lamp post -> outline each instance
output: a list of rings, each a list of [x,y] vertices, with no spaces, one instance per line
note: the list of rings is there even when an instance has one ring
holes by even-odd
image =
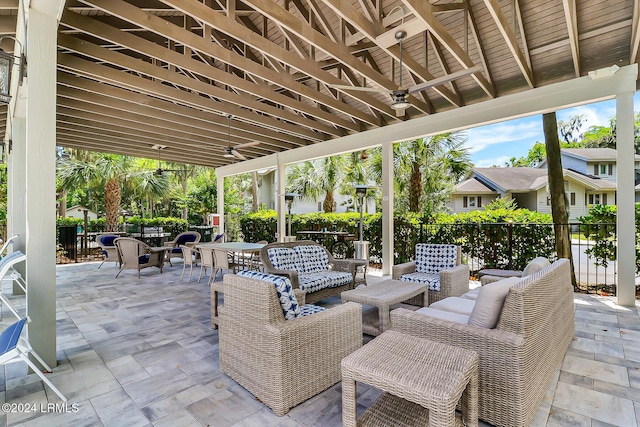
[[[361,259],[368,260],[369,256],[369,242],[363,240],[363,207],[366,194],[368,189],[373,188],[366,185],[356,185],[354,186],[359,206],[360,217],[359,226],[359,241],[354,242],[355,254],[355,259]]]
[[[292,224],[291,209],[294,199],[299,195],[295,193],[285,193],[285,201],[287,205],[288,213],[288,217],[287,236],[285,236],[285,242],[294,241],[295,237],[291,236],[291,222]]]
[[[12,71],[15,59],[17,58],[18,60],[17,64],[19,68],[19,84],[23,83],[22,82],[24,59],[22,44],[13,36],[0,36],[0,42],[4,39],[8,38],[13,40],[20,46],[20,53],[18,57],[10,53],[4,52],[4,50],[0,49],[0,104],[8,104],[11,99],[10,88]]]

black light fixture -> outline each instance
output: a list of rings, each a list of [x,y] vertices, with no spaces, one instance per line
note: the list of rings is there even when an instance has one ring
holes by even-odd
[[[287,235],[291,237],[291,210],[292,204],[295,198],[299,196],[297,193],[285,193],[285,201],[287,205],[288,211],[288,228]]]
[[[19,86],[22,82],[23,74],[23,66],[25,62],[22,45],[19,40],[12,36],[2,36],[0,39],[0,43],[5,39],[12,39],[20,46],[20,52],[19,56],[15,56],[11,53],[6,52],[0,48],[0,103],[4,104],[8,104],[11,99],[10,91],[11,77],[15,60],[18,60],[17,64],[19,75]]]

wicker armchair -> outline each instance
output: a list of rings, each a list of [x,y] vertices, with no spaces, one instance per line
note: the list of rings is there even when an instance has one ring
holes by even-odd
[[[469,269],[467,265],[461,264],[461,250],[459,246],[455,246],[455,260],[450,268],[443,269],[436,273],[430,275],[425,275],[429,288],[429,304],[451,296],[460,296],[469,290]],[[416,265],[418,261],[412,261],[410,262],[392,266],[392,279],[397,280],[414,281],[421,282],[420,279],[412,279],[411,277],[417,270]],[[453,245],[418,244],[416,250],[417,258],[421,248],[453,248]],[[408,303],[421,306],[422,302],[420,298],[415,298],[408,301]],[[432,290],[433,279],[439,281],[439,290]],[[432,266],[434,273],[438,268]]]
[[[341,380],[341,360],[362,345],[362,312],[360,304],[348,303],[308,316],[286,321],[273,284],[268,282],[227,274],[223,278],[224,306],[220,307],[219,358],[221,371],[232,378],[272,409],[276,415],[283,416],[293,407],[326,389]],[[304,293],[294,290],[299,304],[304,304]]]
[[[166,255],[167,260],[171,265],[171,258],[174,257],[183,258],[183,252],[180,246],[183,245],[195,247],[196,244],[200,242],[201,238],[201,233],[194,231],[189,231],[178,234],[175,239],[169,242],[165,242],[164,246],[172,249],[168,251]]]
[[[160,250],[152,248],[143,242],[133,238],[121,237],[114,240],[115,245],[117,248],[121,262],[120,269],[115,277],[117,278],[122,271],[126,269],[134,269],[138,270],[138,278],[140,278],[140,270],[149,267],[158,267],[162,273],[164,261],[165,249]]]
[[[113,234],[101,234],[96,237],[96,243],[101,249],[102,254],[104,255],[104,259],[97,269],[99,269],[105,262],[110,261],[115,262],[119,265],[120,261],[118,254],[118,251],[114,243],[114,241],[120,236]]]
[[[336,295],[340,295],[344,291],[353,289],[355,281],[355,264],[353,260],[347,260],[335,259],[327,249],[313,241],[303,240],[294,242],[278,243],[270,243],[264,246],[260,252],[260,257],[266,273],[285,276],[289,278],[294,289],[303,289],[306,293],[306,303],[312,304],[325,298]],[[303,253],[305,249],[318,250],[324,255],[325,261],[328,259],[327,271],[310,273],[301,270],[300,265],[310,266],[316,260],[304,260],[299,263],[295,262],[287,262],[290,264],[296,264],[296,266],[291,265],[291,268],[281,269],[274,265],[270,256],[272,249],[280,250],[290,248],[290,250],[302,250],[298,253]],[[316,287],[305,288],[304,283],[310,278],[316,279],[324,274],[327,277],[338,276],[340,272],[345,276],[346,280],[338,286]],[[344,272],[352,276],[349,279]]]
[[[560,367],[568,347],[574,337],[574,308],[569,261],[564,258],[538,272],[526,277],[509,289],[497,325],[493,330],[429,316],[425,314],[404,309],[396,309],[391,312],[391,324],[393,330],[475,351],[479,356],[479,418],[495,426],[524,427],[530,424],[555,374]]]

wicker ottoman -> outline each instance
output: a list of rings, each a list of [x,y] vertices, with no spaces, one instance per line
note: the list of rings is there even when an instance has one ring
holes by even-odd
[[[395,331],[387,331],[342,360],[342,387],[343,427],[366,426],[423,426],[440,427],[461,426],[463,421],[455,416],[456,405],[461,400],[462,415],[466,426],[478,426],[478,356],[476,352],[412,336]],[[368,384],[386,392],[366,410],[360,419],[356,421],[356,381]]]
[[[415,296],[422,295],[423,302],[422,306],[428,306],[428,289],[426,284],[421,284],[414,282],[409,282],[390,279],[374,284],[347,291],[341,293],[342,303],[351,301],[366,305],[377,307],[363,313],[363,333],[370,335],[376,336],[388,329],[390,325],[390,311],[392,306]]]

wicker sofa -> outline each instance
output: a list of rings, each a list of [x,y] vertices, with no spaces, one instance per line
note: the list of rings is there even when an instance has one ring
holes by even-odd
[[[392,266],[392,280],[412,281],[429,284],[429,304],[451,296],[460,296],[469,290],[469,269],[467,265],[461,263],[461,251],[460,246],[439,244],[427,244],[421,243],[416,245],[416,260],[398,265]],[[415,298],[408,301],[409,304],[422,306],[420,298]]]
[[[528,426],[535,414],[555,373],[559,369],[567,349],[574,335],[574,308],[569,261],[563,258],[536,273],[521,279],[504,279],[518,282],[508,287],[495,329],[488,329],[426,314],[402,309],[391,311],[391,328],[401,332],[473,350],[479,354],[479,418],[496,426]],[[424,309],[438,311],[430,307]]]
[[[353,289],[355,278],[355,265],[353,260],[343,260],[335,259],[327,249],[313,241],[303,240],[292,242],[267,244],[261,249],[260,258],[267,273],[285,276],[289,278],[294,289],[300,289],[306,292],[306,301],[310,304],[334,295],[339,295],[344,291]]]
[[[224,305],[220,310],[219,358],[221,371],[232,378],[272,409],[276,415],[281,416],[287,413],[289,409],[328,388],[341,380],[341,360],[362,345],[362,312],[360,304],[348,303],[302,317],[285,320],[282,307],[273,283],[227,273],[223,278]],[[296,304],[305,305],[305,293],[295,289]]]

